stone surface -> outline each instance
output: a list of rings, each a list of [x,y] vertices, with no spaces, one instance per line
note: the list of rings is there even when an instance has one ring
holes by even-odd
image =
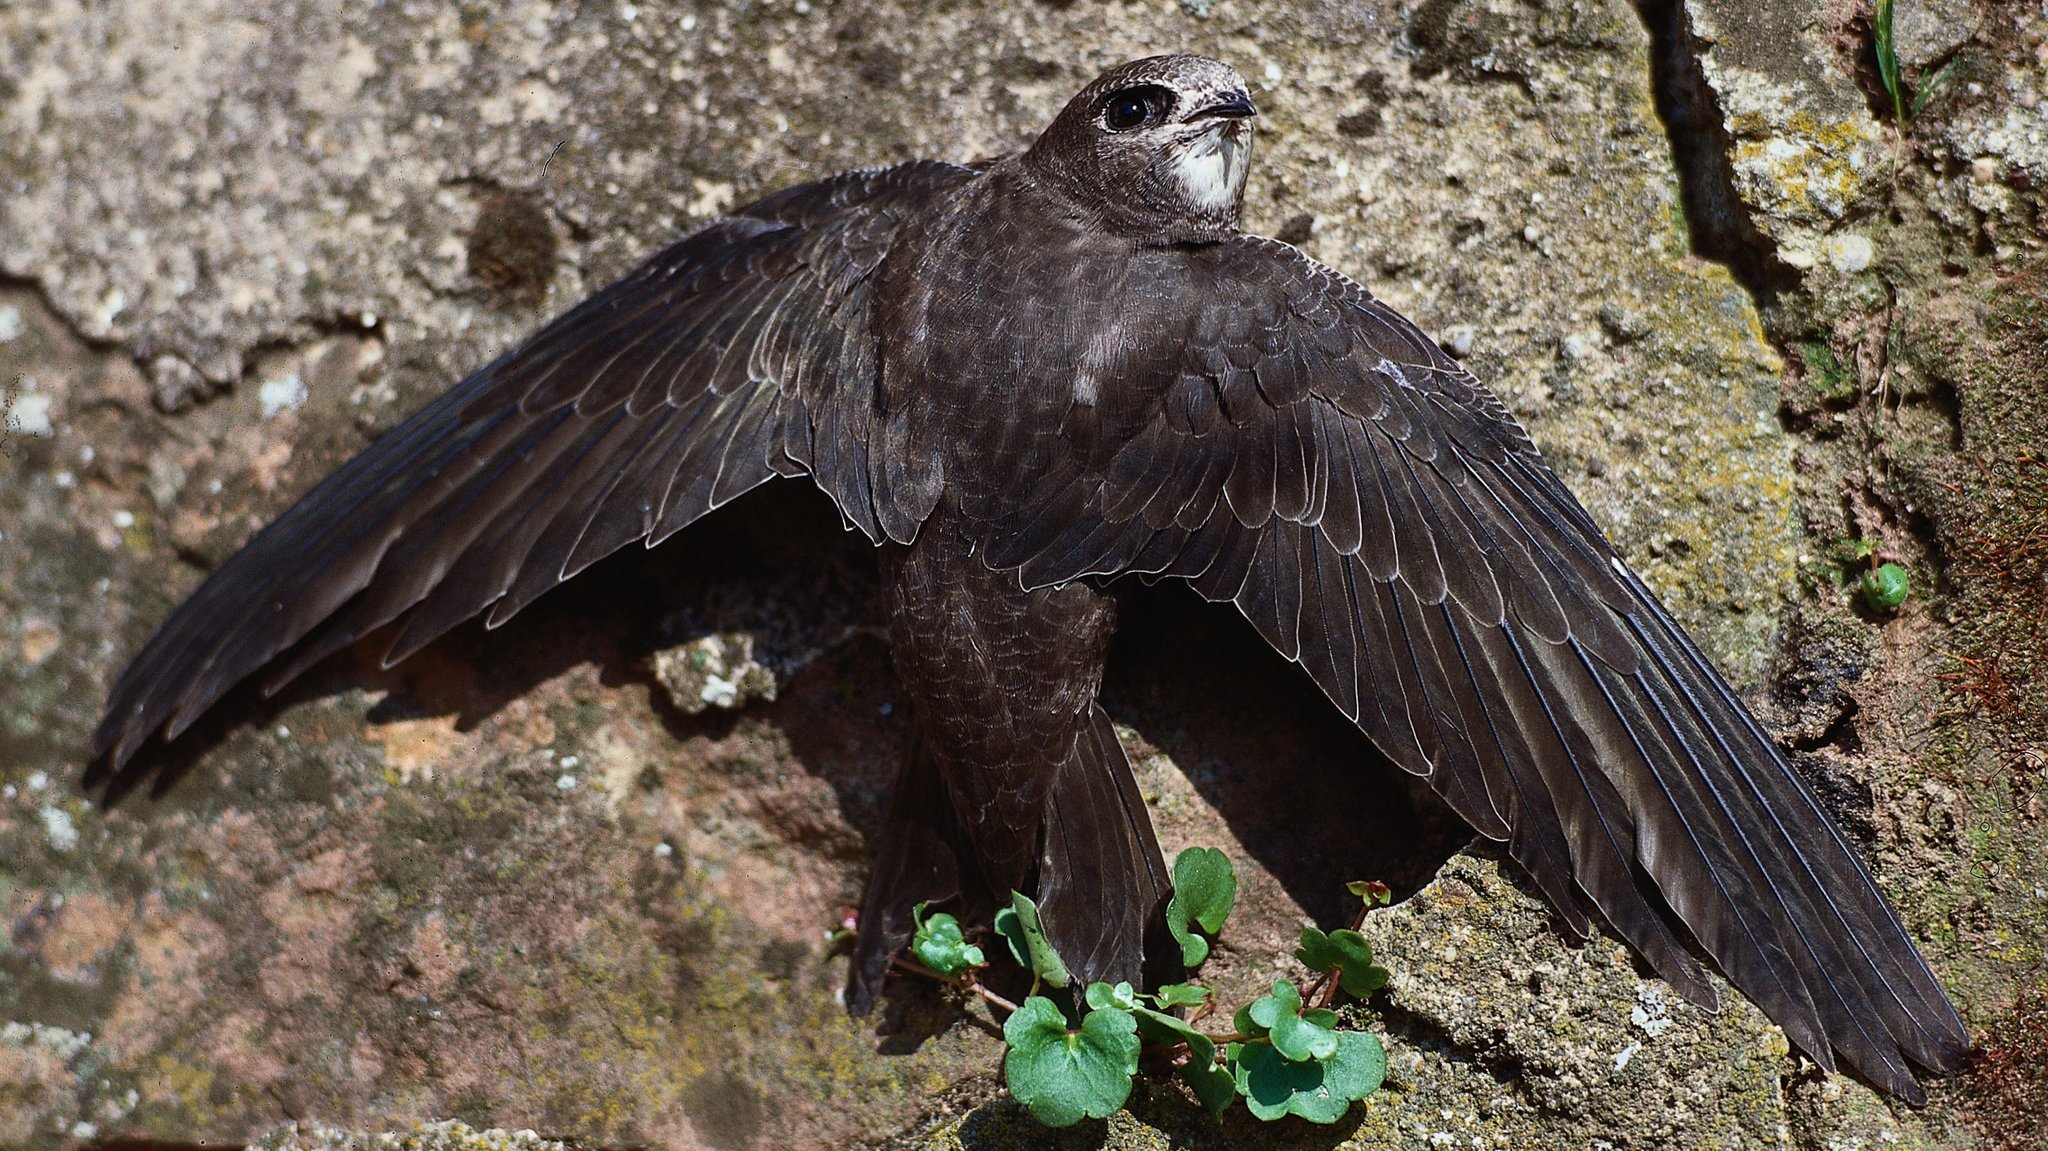
[[[1366,932],[1378,955],[1400,963],[1379,1007],[1387,1017],[1399,1086],[1367,1105],[1365,1123],[1352,1138],[1362,1146],[1582,1147],[1587,1146],[1788,1147],[1781,1083],[1786,1048],[1783,1034],[1723,984],[1724,1010],[1715,1016],[1691,1007],[1659,980],[1642,978],[1624,947],[1603,937],[1575,947],[1559,939],[1537,894],[1504,876],[1496,858],[1460,854],[1447,863],[1428,886],[1395,908],[1367,918]]]
[[[571,1144],[541,1136],[531,1130],[473,1129],[457,1120],[423,1125],[409,1132],[371,1134],[339,1130],[316,1123],[295,1124],[265,1134],[250,1144],[253,1151],[571,1151]]]
[[[1816,3],[1732,5],[1693,0],[1683,4],[1680,34],[1689,62],[1705,81],[1720,129],[1728,180],[1748,224],[1767,239],[1773,258],[1800,271],[1843,260],[1842,245],[1856,246],[1849,233],[1829,244],[1835,233],[1872,211],[1884,190],[1890,159],[1883,130],[1849,68],[1848,54]]]
[[[904,733],[863,547],[796,484],[740,502],[658,551],[602,564],[493,634],[467,628],[388,672],[369,654],[336,660],[275,701],[234,700],[170,755],[190,775],[162,801],[97,813],[73,789],[106,681],[201,572],[371,436],[700,217],[791,182],[854,165],[1015,149],[1101,66],[1154,50],[1208,50],[1250,76],[1263,114],[1247,222],[1357,277],[1446,341],[1525,420],[1564,479],[1742,687],[1763,686],[1831,804],[1863,842],[2008,1076],[1940,1085],[1924,1112],[1896,1111],[1852,1079],[1819,1080],[1739,998],[1713,1018],[1683,1007],[1604,936],[1574,948],[1485,853],[1449,855],[1466,834],[1397,779],[1245,627],[1161,588],[1133,600],[1107,692],[1167,845],[1220,844],[1246,865],[1244,904],[1209,973],[1228,995],[1271,982],[1303,921],[1345,919],[1343,880],[1376,876],[1415,896],[1367,924],[1396,982],[1354,1018],[1389,1037],[1393,1083],[1336,1129],[1208,1123],[1170,1087],[1141,1088],[1129,1112],[1058,1139],[1079,1146],[1966,1146],[2028,1135],[1997,1083],[2026,1079],[2016,995],[2039,990],[2045,918],[2040,779],[2039,619],[2019,609],[2042,585],[2038,324],[2048,18],[1984,0],[1899,4],[1907,82],[1934,89],[1906,132],[1861,70],[1869,24],[1846,5],[1425,0],[1420,4],[1078,3],[994,8],[921,4],[277,5],[33,2],[0,9],[0,477],[0,1143],[41,1147],[111,1135],[243,1141],[302,1117],[369,1132],[454,1117],[606,1146],[1044,1146],[1054,1141],[1001,1095],[985,1016],[912,985],[870,1024],[847,1021],[833,997],[845,969],[824,941],[854,899]],[[649,657],[721,636],[750,637],[730,710],[688,714]],[[1857,614],[1843,539],[1876,536],[1910,565],[1919,594],[1893,619]],[[772,672],[773,698],[744,699],[748,669]]]

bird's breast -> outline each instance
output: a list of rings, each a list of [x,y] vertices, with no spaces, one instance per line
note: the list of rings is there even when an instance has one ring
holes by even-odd
[[[899,337],[884,344],[884,364],[889,401],[930,404],[971,417],[1008,419],[1059,414],[1074,406],[1100,408],[1121,393],[1150,384],[1143,368],[1154,350],[1172,344],[1186,313],[1173,314],[1173,273],[1154,255],[1106,234],[1092,234],[1068,221],[1022,220],[993,211],[931,238],[931,246],[883,296],[902,312],[882,329]]]
[[[970,193],[913,241],[891,254],[878,298],[884,420],[903,431],[886,437],[883,450],[904,452],[907,468],[934,462],[945,477],[942,501],[974,518],[992,519],[1060,476],[1099,468],[1151,418],[1170,384],[1195,306],[1184,252],[1145,248],[1061,214],[1025,189],[992,180]]]

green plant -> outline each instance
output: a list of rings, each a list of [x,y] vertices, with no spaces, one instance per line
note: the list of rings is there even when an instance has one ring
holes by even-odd
[[[1909,579],[1906,570],[1897,563],[1885,562],[1864,573],[1859,582],[1859,590],[1866,605],[1874,611],[1889,612],[1897,609],[1909,594]]]
[[[1897,553],[1880,540],[1846,536],[1831,542],[1815,556],[1801,558],[1800,576],[1803,587],[1815,594],[1855,594],[1872,613],[1885,616],[1897,610],[1911,594],[1911,580]]]
[[[956,975],[986,964],[980,947],[965,942],[964,933],[955,917],[940,912],[927,919],[924,914],[926,904],[920,903],[913,908],[912,915],[916,929],[910,946],[913,954],[925,968],[942,975]]]
[[[1829,550],[1840,574],[1839,588],[1853,584],[1858,595],[1871,611],[1887,615],[1896,610],[1910,595],[1910,580],[1908,572],[1898,561],[1897,555],[1880,540],[1850,537],[1835,542]]]
[[[1092,983],[1074,1001],[1071,976],[1041,930],[1034,901],[1014,892],[1010,905],[996,915],[994,927],[1015,960],[1033,974],[1032,992],[1018,1005],[982,987],[977,974],[987,963],[951,915],[913,910],[917,930],[910,947],[918,971],[976,993],[1010,1014],[1003,1026],[1005,1079],[1013,1096],[1050,1127],[1109,1116],[1125,1103],[1142,1063],[1177,1075],[1207,1110],[1219,1116],[1240,1097],[1251,1114],[1268,1121],[1291,1113],[1316,1123],[1335,1123],[1355,1101],[1379,1089],[1387,1068],[1384,1047],[1372,1033],[1343,1029],[1331,1004],[1340,992],[1359,999],[1386,984],[1389,972],[1374,964],[1370,946],[1356,929],[1304,930],[1296,956],[1311,973],[1303,984],[1276,979],[1269,993],[1235,1011],[1227,1034],[1211,1034],[1196,1025],[1216,1012],[1211,990],[1195,982],[1169,984],[1147,995],[1127,984]],[[1223,851],[1193,847],[1176,857],[1166,919],[1190,970],[1204,962],[1235,901],[1235,869]],[[1358,883],[1351,886],[1366,908],[1389,901],[1384,884]],[[1039,994],[1048,987],[1069,989],[1057,997]]]
[[[1894,29],[1894,0],[1876,0],[1873,16],[1874,49],[1880,80],[1891,103],[1895,121],[1903,129],[1909,128],[1949,79],[1956,65],[1956,59],[1951,59],[1930,74],[1924,73],[1913,85],[1915,91],[1910,103],[1906,100],[1905,85],[1897,53]]]
[[[1854,375],[1835,355],[1825,343],[1818,341],[1806,341],[1796,345],[1805,369],[1805,376],[1816,395],[1825,401],[1838,401],[1853,397],[1858,389]]]
[[[1199,925],[1210,937],[1219,932],[1234,902],[1236,889],[1235,872],[1227,856],[1219,850],[1207,848],[1189,848],[1177,855],[1173,870],[1174,891],[1165,912],[1168,929],[1181,946],[1184,965],[1193,970],[1206,960],[1210,949],[1206,938],[1191,931],[1191,926]]]

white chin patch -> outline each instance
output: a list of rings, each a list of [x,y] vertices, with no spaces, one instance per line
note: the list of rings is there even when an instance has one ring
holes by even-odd
[[[1226,212],[1238,201],[1248,171],[1249,135],[1233,123],[1222,123],[1214,130],[1194,140],[1174,158],[1176,173],[1189,200],[1203,209],[1220,214]]]

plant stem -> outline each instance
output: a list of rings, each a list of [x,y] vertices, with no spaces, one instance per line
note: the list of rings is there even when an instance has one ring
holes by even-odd
[[[969,972],[956,976],[943,975],[897,955],[891,959],[892,966],[900,970],[922,976],[944,984],[975,993],[987,1002],[1012,1014],[1019,1010],[1019,1005],[985,987]]]
[[[1323,975],[1314,986],[1319,992],[1318,1000],[1314,1005],[1319,1008],[1328,1008],[1335,998],[1343,969],[1339,965]]]

